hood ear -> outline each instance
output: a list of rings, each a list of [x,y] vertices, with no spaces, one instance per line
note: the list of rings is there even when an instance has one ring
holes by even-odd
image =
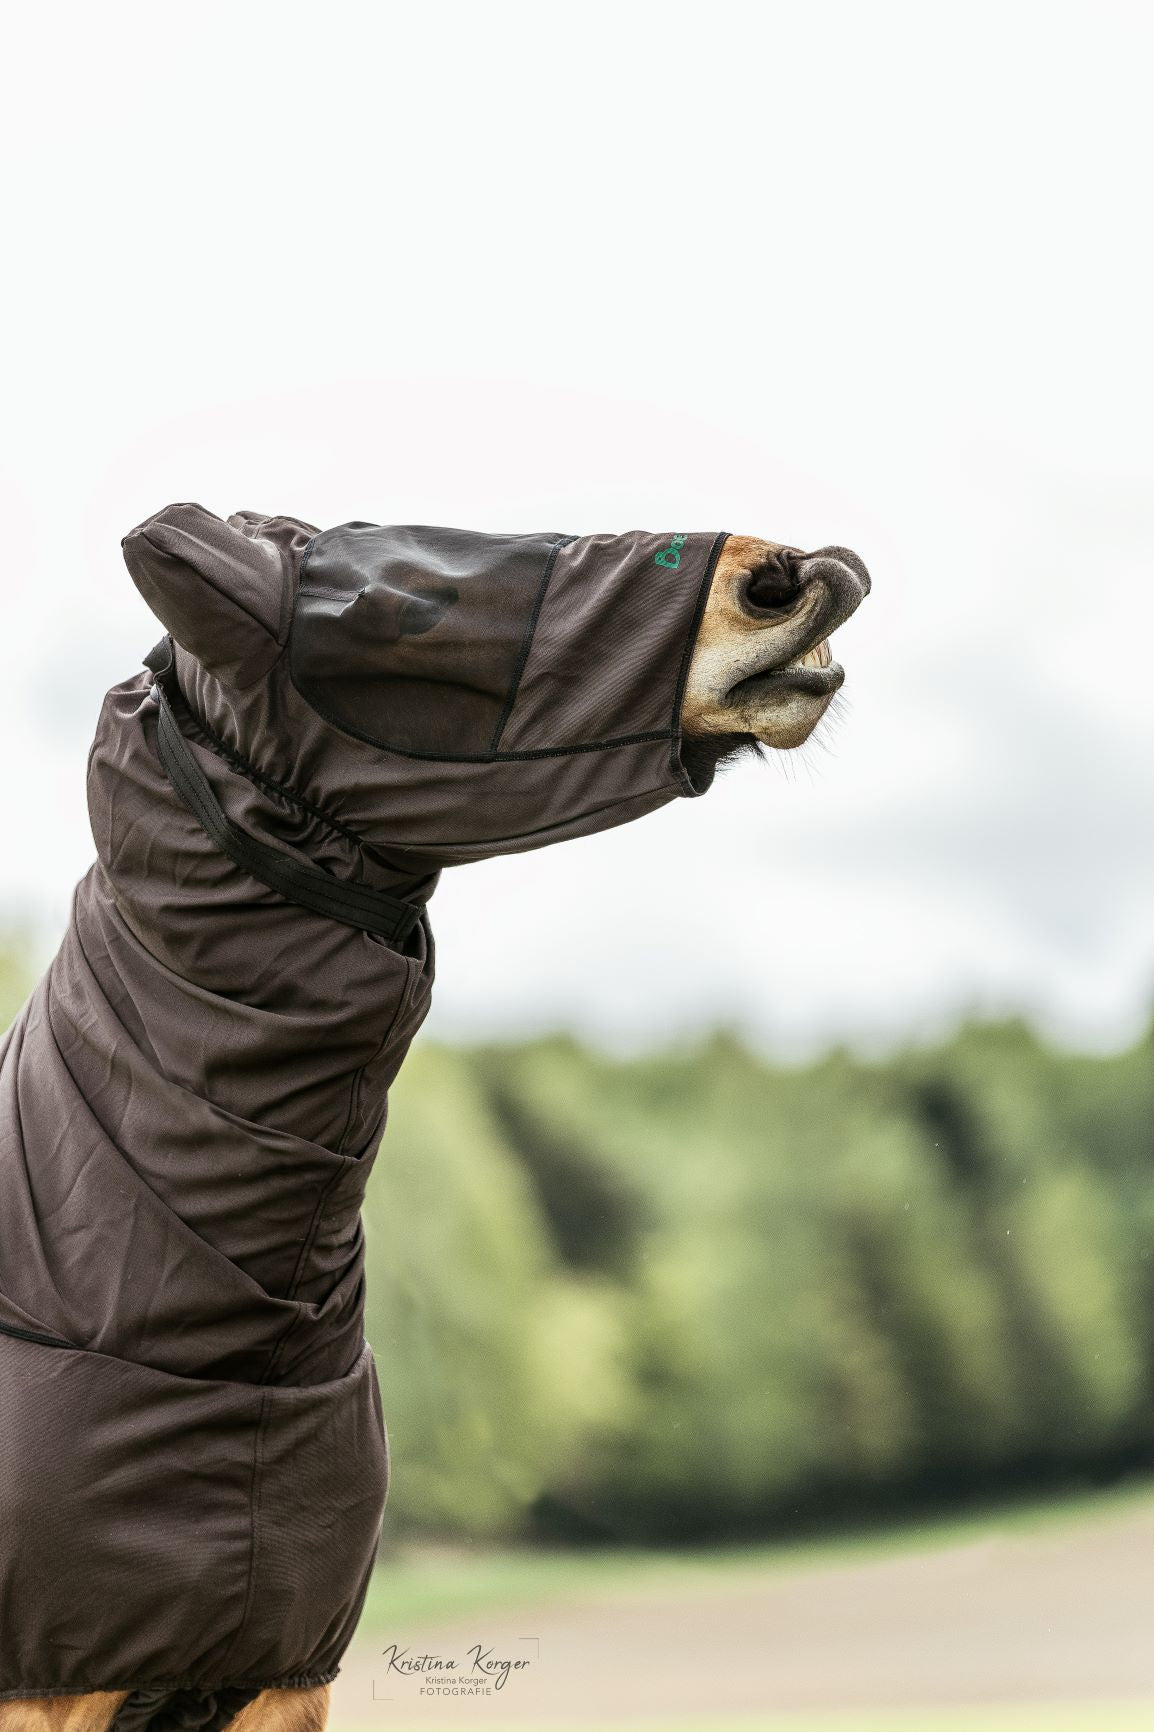
[[[267,674],[279,656],[287,635],[296,578],[293,538],[261,535],[263,525],[274,521],[243,512],[226,523],[196,503],[172,504],[132,530],[121,542],[126,564],[141,595],[178,644],[221,680],[241,689]]]

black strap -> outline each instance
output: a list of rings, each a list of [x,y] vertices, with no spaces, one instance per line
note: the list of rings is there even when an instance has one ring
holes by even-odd
[[[158,747],[160,760],[176,793],[218,847],[239,866],[287,900],[348,925],[400,942],[410,934],[420,917],[421,907],[375,888],[338,879],[326,871],[301,864],[279,850],[253,838],[228,818],[179,726],[170,703],[170,694],[181,701],[176,683],[172,640],[166,637],[144,659],[156,678],[151,692],[158,705]]]

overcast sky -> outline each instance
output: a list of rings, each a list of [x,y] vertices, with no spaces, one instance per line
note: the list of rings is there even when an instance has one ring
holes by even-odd
[[[85,757],[103,690],[134,669],[156,632],[118,556],[124,531],[171,499],[295,514],[323,525],[354,518],[517,530],[730,529],[808,545],[849,543],[871,566],[875,593],[837,640],[848,675],[839,721],[802,754],[737,769],[710,794],[598,839],[447,874],[437,898],[439,1032],[473,1036],[565,1026],[626,1046],[727,1021],[790,1053],[844,1038],[868,1046],[947,1027],[962,1012],[1023,1009],[1065,1042],[1105,1047],[1133,1036],[1154,1000],[1154,711],[1144,653],[1153,639],[1149,9],[1117,5],[582,5],[202,4],[195,8],[47,5],[10,16],[4,115],[3,599],[0,692],[6,767],[0,910],[54,940],[91,851],[83,794]]]

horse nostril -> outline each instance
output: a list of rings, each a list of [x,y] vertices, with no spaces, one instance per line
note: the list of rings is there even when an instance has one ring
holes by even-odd
[[[868,570],[860,557],[853,550],[840,546],[831,546],[820,549],[805,557],[811,559],[826,558],[835,560],[849,570],[858,581],[864,595],[869,595],[871,588],[871,581]]]
[[[803,556],[791,549],[781,549],[767,556],[765,563],[750,573],[745,587],[744,598],[750,607],[760,611],[779,610],[793,604],[800,590],[800,569]]]

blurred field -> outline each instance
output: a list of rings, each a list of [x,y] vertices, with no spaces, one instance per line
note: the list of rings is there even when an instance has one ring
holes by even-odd
[[[405,1632],[415,1625],[441,1624],[463,1616],[555,1604],[580,1598],[625,1592],[704,1591],[719,1583],[729,1587],[776,1572],[797,1573],[822,1567],[864,1566],[892,1556],[905,1557],[1022,1536],[1085,1535],[1099,1525],[1133,1534],[1154,1518],[1154,1480],[1142,1478],[1115,1488],[1040,1500],[1029,1498],[932,1519],[898,1521],[880,1528],[844,1529],[797,1541],[671,1550],[612,1548],[563,1549],[420,1542],[405,1543],[383,1559],[373,1578],[361,1621],[360,1640],[380,1632]]]
[[[334,1692],[334,1732],[373,1732],[419,1725],[509,1725],[525,1732],[544,1726],[687,1732],[762,1726],[782,1732],[1013,1732],[1154,1729],[1154,1487],[1119,1495],[1048,1504],[875,1538],[698,1554],[478,1554],[425,1549],[382,1565],[363,1627]],[[456,1656],[466,1675],[471,1645],[532,1663],[489,1697],[420,1697],[420,1679],[391,1674],[383,1654],[394,1641],[411,1655]]]

